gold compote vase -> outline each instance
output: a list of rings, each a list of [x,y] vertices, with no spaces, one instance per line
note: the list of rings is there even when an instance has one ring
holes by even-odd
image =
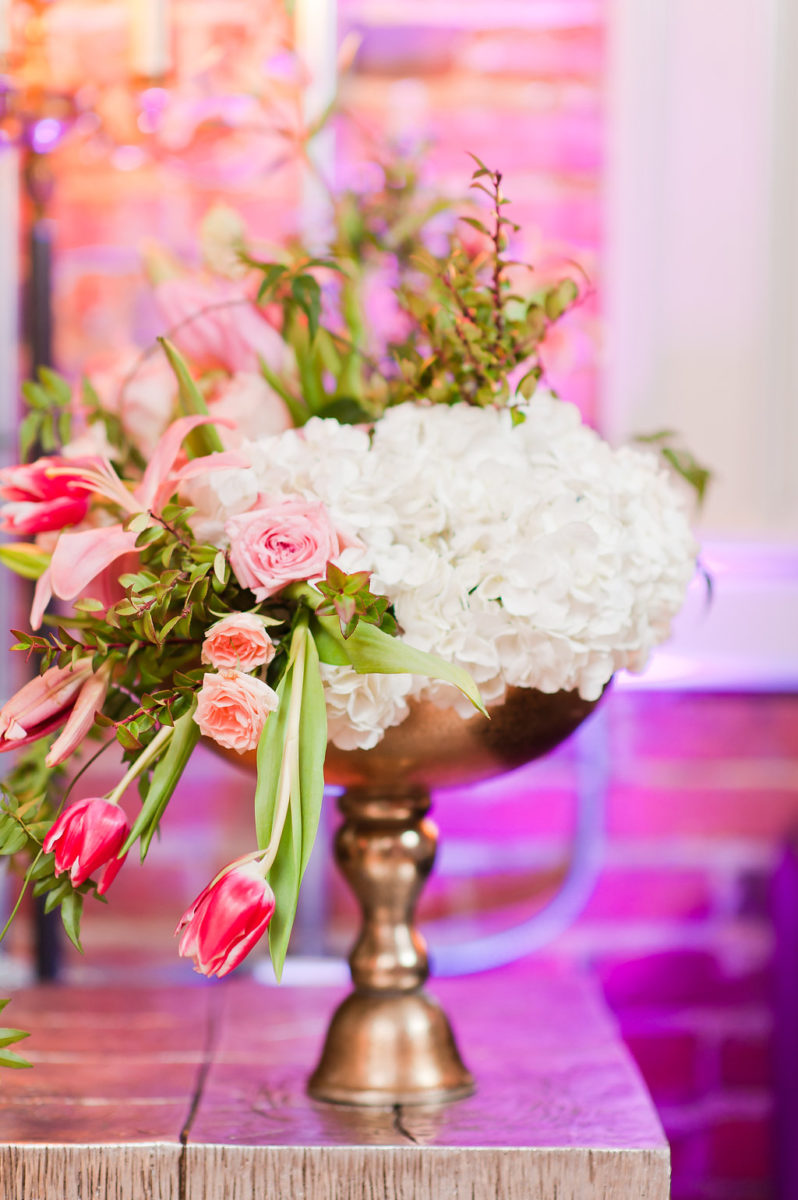
[[[342,751],[330,743],[325,768],[326,782],[345,786],[338,803],[344,819],[335,838],[335,860],[362,907],[363,922],[349,959],[354,989],[333,1015],[318,1065],[307,1088],[315,1099],[362,1105],[432,1103],[458,1099],[473,1092],[475,1084],[460,1055],[449,1021],[436,1000],[423,989],[430,972],[425,942],[414,923],[417,900],[434,863],[439,832],[429,817],[431,789],[480,781],[503,774],[542,755],[569,736],[595,706],[575,693],[544,694],[533,689],[509,689],[504,703],[491,709],[489,721],[478,715],[464,721],[453,709],[443,709],[426,702],[412,704],[410,714],[401,724],[388,729],[380,743],[369,751]]]
[[[434,862],[439,832],[428,816],[433,788],[473,783],[503,774],[548,752],[572,733],[596,705],[573,692],[546,694],[530,689],[510,688],[503,703],[490,709],[490,721],[478,715],[464,721],[453,709],[442,709],[428,702],[411,702],[409,717],[388,730],[378,745],[369,750],[344,751],[329,743],[325,767],[325,782],[345,788],[338,802],[343,819],[335,837],[335,859],[362,909],[362,925],[349,958],[354,988],[333,1014],[319,1062],[307,1087],[314,1099],[356,1105],[430,1104],[464,1098],[475,1089],[474,1079],[462,1061],[448,1018],[436,1000],[423,989],[430,972],[425,942],[415,924],[415,906]]]

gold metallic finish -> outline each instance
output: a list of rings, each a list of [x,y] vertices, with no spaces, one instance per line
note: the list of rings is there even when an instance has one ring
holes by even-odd
[[[463,1064],[447,1018],[435,1000],[421,990],[429,972],[425,942],[413,924],[416,902],[434,861],[438,829],[426,817],[431,799],[422,789],[409,787],[406,791],[385,795],[367,788],[350,789],[339,801],[345,819],[335,840],[336,861],[362,906],[363,925],[349,959],[355,991],[340,1005],[331,1022],[321,1060],[307,1087],[315,1099],[362,1105],[392,1105],[452,1100],[471,1094],[474,1080]]]
[[[571,692],[549,695],[530,689],[510,688],[504,703],[490,710],[491,721],[477,715],[469,719],[426,702],[412,702],[406,721],[387,730],[379,744],[371,750],[342,751],[330,743],[325,764],[325,781],[348,788],[338,803],[345,818],[336,838],[335,858],[361,905],[364,921],[349,960],[355,989],[333,1015],[320,1061],[307,1086],[312,1098],[356,1105],[430,1104],[463,1098],[474,1090],[474,1079],[462,1062],[448,1020],[436,1001],[422,990],[429,971],[425,942],[414,925],[415,905],[434,861],[438,830],[427,817],[430,790],[498,776],[544,754],[571,734],[596,705]],[[254,756],[229,755],[234,761],[255,767]]]

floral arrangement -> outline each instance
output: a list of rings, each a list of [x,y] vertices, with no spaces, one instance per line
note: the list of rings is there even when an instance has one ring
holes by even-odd
[[[15,631],[17,649],[38,660],[40,672],[0,709],[0,751],[26,749],[3,785],[0,852],[24,866],[23,885],[59,911],[76,946],[84,896],[105,894],[136,843],[143,859],[193,751],[203,736],[231,753],[257,753],[254,849],[221,869],[179,921],[180,949],[205,974],[223,976],[241,962],[267,929],[275,972],[282,972],[302,878],[318,825],[326,744],[370,749],[421,697],[475,716],[516,686],[597,698],[618,668],[640,669],[680,606],[696,557],[685,494],[651,448],[611,448],[547,388],[539,350],[549,328],[581,297],[576,281],[564,278],[524,295],[506,251],[515,227],[505,216],[500,174],[478,162],[472,185],[488,195],[491,208],[447,229],[440,249],[442,201],[421,198],[413,176],[386,167],[383,187],[370,196],[338,196],[331,250],[322,259],[293,244],[268,259],[251,247],[235,215],[218,210],[205,222],[203,274],[187,275],[161,254],[148,256],[155,300],[168,333],[156,351],[124,355],[73,389],[51,370],[26,386],[21,465],[0,472],[0,526],[17,540],[0,547],[0,560],[35,583],[29,631]],[[89,738],[121,746],[125,768],[110,794],[72,800],[86,762],[66,788],[61,775]],[[669,462],[702,489],[705,475],[685,453],[664,444]],[[12,1045],[20,1031],[5,1030],[0,1064],[23,1065]],[[141,803],[128,802],[121,804],[135,782]],[[375,304],[375,279],[389,305]]]

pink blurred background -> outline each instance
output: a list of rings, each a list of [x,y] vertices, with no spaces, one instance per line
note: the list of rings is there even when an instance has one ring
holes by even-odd
[[[156,329],[139,263],[142,245],[154,238],[191,263],[201,217],[219,199],[241,211],[257,238],[280,240],[315,212],[301,168],[288,152],[308,87],[329,94],[338,44],[357,34],[360,49],[340,85],[344,119],[318,151],[331,178],[343,183],[362,177],[372,152],[390,136],[409,149],[429,144],[425,176],[450,195],[466,191],[471,151],[502,170],[523,235],[517,253],[547,270],[576,259],[595,285],[589,300],[562,324],[545,360],[559,391],[613,439],[662,427],[676,427],[717,476],[700,529],[717,594],[709,612],[698,584],[673,639],[641,681],[620,680],[592,725],[569,746],[501,784],[440,795],[435,806],[443,834],[440,869],[425,901],[431,919],[455,916],[471,939],[527,922],[569,880],[570,910],[547,915],[516,944],[597,971],[658,1107],[672,1146],[675,1200],[756,1200],[797,1195],[795,1152],[784,1133],[798,1120],[792,1077],[798,1076],[798,1051],[793,1034],[798,966],[798,643],[794,615],[798,598],[798,362],[795,334],[798,251],[798,19],[789,0],[440,0],[350,0],[305,2],[315,34],[300,39],[305,75],[285,56],[291,22],[273,0],[175,0],[171,50],[180,82],[157,136],[129,103],[129,21],[124,5],[57,0],[47,10],[57,42],[52,79],[98,112],[52,154],[56,364],[69,374],[115,346],[151,338]],[[172,969],[174,917],[219,865],[249,845],[251,780],[205,755],[187,779],[145,868],[120,875],[110,911],[85,915],[86,962],[68,959],[70,978],[99,978],[99,968]],[[352,903],[319,856],[300,918],[298,949],[344,952],[353,927]],[[5,220],[0,268],[0,341],[14,342],[15,243]],[[16,389],[7,368],[0,389],[8,447],[16,415]],[[14,213],[9,151],[0,152],[0,213]],[[582,814],[576,866],[569,871],[578,812]],[[10,949],[22,958],[29,951],[22,930]],[[437,934],[446,959],[447,927]]]

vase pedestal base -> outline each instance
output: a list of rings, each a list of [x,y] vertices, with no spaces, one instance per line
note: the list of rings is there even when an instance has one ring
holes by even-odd
[[[435,999],[423,992],[378,994],[356,990],[343,1001],[332,1018],[319,1064],[309,1081],[308,1092],[315,1099],[344,1104],[380,1106],[442,1103],[470,1096],[474,1090],[474,1079],[461,1060],[448,1019]]]

